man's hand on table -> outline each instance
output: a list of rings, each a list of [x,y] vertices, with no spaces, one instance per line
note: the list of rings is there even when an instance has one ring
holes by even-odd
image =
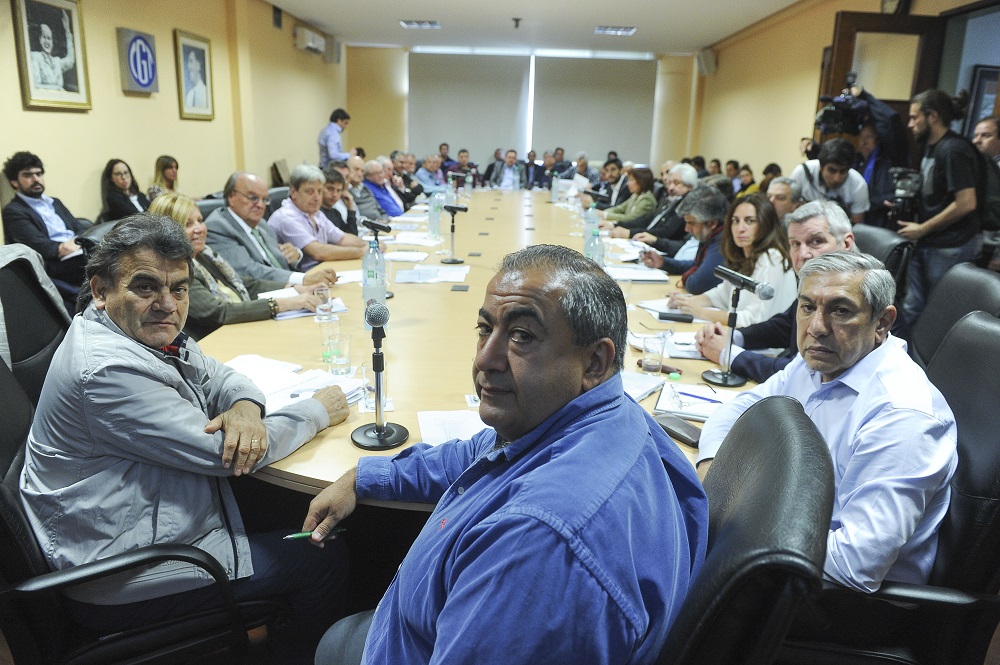
[[[727,340],[727,335],[726,328],[719,323],[713,322],[706,325],[696,333],[695,338],[696,349],[709,360],[719,363],[723,349],[725,348]]]
[[[323,548],[323,542],[333,528],[342,520],[352,513],[357,504],[356,481],[356,467],[327,487],[311,501],[307,515],[301,529],[302,532],[313,531],[309,542]]]
[[[319,390],[314,393],[313,398],[320,402],[324,407],[328,413],[331,426],[341,423],[349,416],[349,409],[346,396],[342,389],[338,386],[329,386]]]
[[[230,468],[235,455],[235,475],[248,474],[260,459],[264,457],[268,445],[266,428],[261,417],[261,409],[259,405],[249,400],[239,400],[228,410],[212,419],[205,428],[206,433],[213,434],[221,430],[225,433],[222,461],[224,468]]]
[[[323,269],[319,270],[313,270],[305,274],[302,284],[307,286],[319,284],[332,285],[337,281],[337,276],[334,270],[330,269]]]

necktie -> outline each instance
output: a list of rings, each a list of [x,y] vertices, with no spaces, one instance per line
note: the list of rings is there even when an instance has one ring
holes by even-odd
[[[272,267],[278,268],[282,267],[279,260],[272,253],[265,242],[262,235],[257,227],[254,227],[251,232],[259,243]]]

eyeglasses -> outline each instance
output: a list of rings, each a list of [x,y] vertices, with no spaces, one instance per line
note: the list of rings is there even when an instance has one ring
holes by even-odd
[[[112,172],[112,176],[115,177],[121,177],[130,176],[130,172],[128,171],[123,171],[119,172]]]
[[[270,197],[266,196],[262,198],[256,195],[252,194],[248,194],[237,190],[232,190],[236,193],[239,194],[245,198],[253,205],[255,205],[262,202],[265,206],[270,204],[271,200]]]

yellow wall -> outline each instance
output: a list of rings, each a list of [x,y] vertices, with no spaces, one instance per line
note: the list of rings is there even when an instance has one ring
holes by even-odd
[[[380,154],[388,155],[393,149],[408,149],[407,116],[408,82],[409,78],[407,52],[402,48],[347,47],[347,109],[352,119],[345,133],[345,145],[352,147],[362,146],[370,160]]]
[[[132,3],[109,0],[90,0],[81,4],[93,109],[86,112],[24,110],[21,101],[15,46],[11,39],[0,39],[0,90],[0,115],[6,128],[0,135],[0,160],[21,149],[37,153],[45,162],[47,192],[62,199],[75,215],[94,218],[100,210],[99,177],[106,161],[113,156],[128,161],[142,190],[151,183],[155,158],[165,152],[179,160],[179,190],[195,197],[221,189],[228,174],[244,166],[266,176],[271,161],[285,157],[291,165],[306,159],[314,163],[319,159],[315,140],[333,108],[346,100],[345,65],[324,65],[322,57],[294,50],[292,30],[297,20],[286,14],[282,31],[271,26],[271,6],[259,0],[174,0],[168,3]],[[173,31],[176,27],[212,40],[215,117],[211,122],[179,119]],[[125,27],[152,33],[156,40],[159,92],[148,95],[127,95],[121,91],[115,27]],[[0,2],[0,35],[14,35],[10,2]]]
[[[697,66],[693,57],[688,56],[665,55],[658,57],[657,63],[654,102],[653,128],[651,136],[650,162],[655,174],[665,160],[688,154],[691,146],[693,116],[692,99],[695,79],[694,72]]]

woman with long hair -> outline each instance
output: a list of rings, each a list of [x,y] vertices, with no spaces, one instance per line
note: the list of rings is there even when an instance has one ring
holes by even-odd
[[[226,324],[264,320],[276,316],[279,312],[303,309],[314,311],[320,299],[312,293],[314,286],[294,286],[298,294],[293,297],[258,299],[258,294],[284,288],[284,283],[238,275],[227,261],[206,245],[207,230],[198,207],[192,199],[178,193],[166,193],[156,198],[150,207],[149,212],[168,216],[183,227],[194,249],[193,271],[189,292],[189,308],[185,332],[198,339]]]
[[[156,159],[154,170],[154,180],[147,192],[149,201],[151,201],[161,194],[175,192],[177,187],[177,178],[178,164],[177,160],[168,155],[161,155]]]
[[[121,159],[110,159],[106,165],[101,175],[102,215],[104,221],[115,221],[136,213],[146,211],[149,207],[149,201],[145,195],[140,192],[128,164]]]
[[[745,291],[741,294],[737,310],[737,326],[744,326],[763,321],[778,313],[785,311],[797,296],[797,284],[791,261],[787,231],[781,223],[774,208],[762,193],[737,198],[730,208],[724,225],[721,248],[727,267],[760,282],[770,284],[774,289],[774,297],[764,301],[754,293]],[[701,319],[727,324],[734,286],[728,282],[724,282],[698,296],[674,293],[670,297],[670,305]]]
[[[630,222],[653,211],[657,207],[657,202],[653,193],[654,179],[651,169],[646,168],[634,168],[629,175],[627,183],[631,196],[623,202],[601,212],[601,217],[611,223],[602,223],[601,227],[613,229],[619,225],[614,222]],[[629,232],[627,228],[617,233],[612,232],[612,237],[629,237]]]

